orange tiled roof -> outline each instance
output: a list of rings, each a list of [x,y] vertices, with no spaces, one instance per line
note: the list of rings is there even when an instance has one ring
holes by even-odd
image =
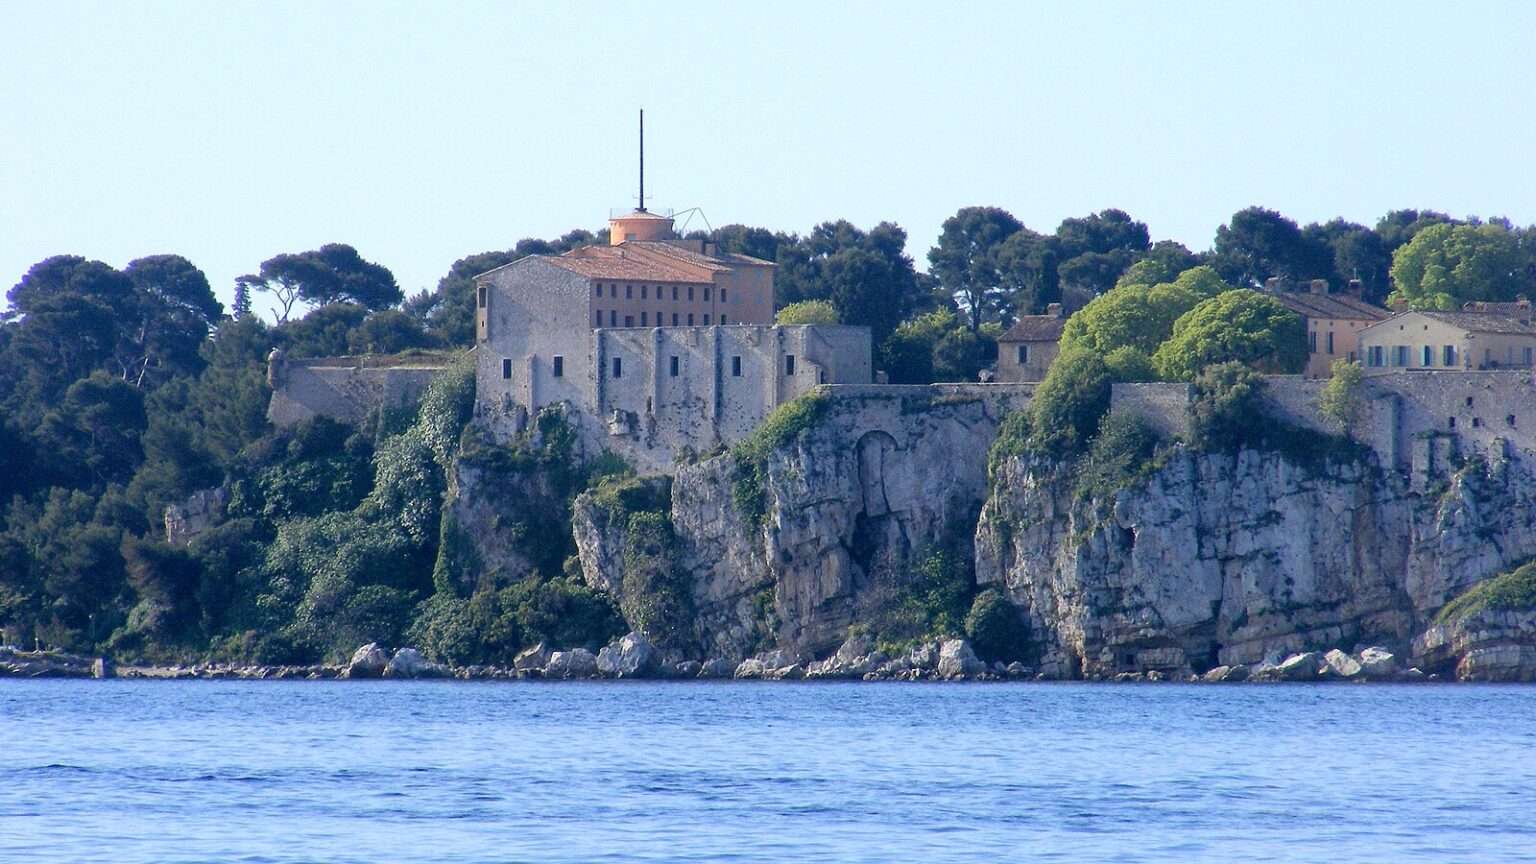
[[[589,278],[620,281],[624,280],[657,282],[712,283],[714,271],[730,269],[722,266],[706,267],[658,254],[643,247],[661,244],[627,242],[618,246],[585,246],[561,255],[544,257],[550,263]]]

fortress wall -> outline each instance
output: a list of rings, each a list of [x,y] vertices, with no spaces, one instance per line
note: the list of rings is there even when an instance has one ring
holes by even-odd
[[[324,358],[317,360],[289,360],[282,364],[284,368],[273,376],[273,392],[267,414],[269,422],[278,427],[287,427],[316,416],[324,415],[340,421],[355,424],[361,421],[375,408],[392,408],[414,404],[419,400],[433,376],[446,367],[446,362],[422,362],[418,364],[382,367],[362,366],[363,358]],[[356,365],[342,365],[347,361],[354,361]]]

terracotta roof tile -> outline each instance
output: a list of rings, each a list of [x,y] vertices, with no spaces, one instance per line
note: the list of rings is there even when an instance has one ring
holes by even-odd
[[[1472,332],[1517,335],[1536,335],[1536,327],[1517,319],[1502,315],[1480,312],[1462,312],[1425,311],[1418,313],[1435,320]]]

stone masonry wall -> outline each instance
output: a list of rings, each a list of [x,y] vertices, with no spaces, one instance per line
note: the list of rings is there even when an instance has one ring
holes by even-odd
[[[369,366],[370,358],[348,357],[275,361],[269,376],[273,389],[267,417],[274,426],[287,427],[321,414],[346,423],[359,423],[372,409],[400,407],[417,403],[434,375],[446,368],[449,359],[438,355],[426,355],[419,359],[398,361],[386,366]]]

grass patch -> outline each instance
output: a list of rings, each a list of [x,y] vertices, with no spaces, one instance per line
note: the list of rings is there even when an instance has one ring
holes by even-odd
[[[1536,561],[1526,563],[1513,571],[1492,578],[1476,585],[1445,605],[1436,616],[1436,623],[1452,623],[1485,611],[1522,610],[1536,609]]]
[[[767,515],[767,458],[772,452],[796,441],[802,434],[818,425],[828,413],[832,401],[823,389],[818,388],[778,407],[766,417],[753,433],[730,451],[734,458],[732,498],[737,510],[752,527],[760,527]]]

